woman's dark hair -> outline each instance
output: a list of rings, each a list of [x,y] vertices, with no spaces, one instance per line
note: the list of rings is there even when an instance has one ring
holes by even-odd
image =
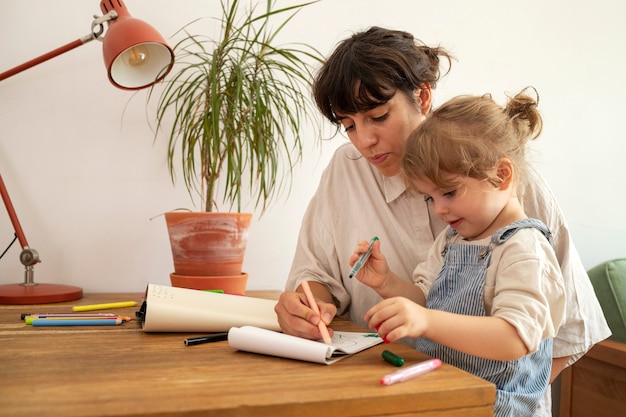
[[[317,105],[322,114],[333,123],[339,124],[336,114],[350,114],[369,110],[387,102],[398,90],[412,98],[414,91],[423,83],[428,83],[434,89],[440,77],[440,59],[444,58],[451,64],[452,56],[442,47],[428,47],[407,32],[376,27],[372,27],[367,30],[353,35],[339,44],[319,70],[314,81],[313,94]]]

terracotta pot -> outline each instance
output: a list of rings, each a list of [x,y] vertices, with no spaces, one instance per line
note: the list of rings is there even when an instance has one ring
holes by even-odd
[[[247,281],[248,277],[248,273],[242,273],[235,276],[186,276],[174,274],[170,274],[170,278],[172,286],[200,290],[223,290],[226,294],[245,295]]]
[[[185,276],[236,276],[241,275],[244,256],[248,238],[248,232],[252,217],[252,213],[218,213],[173,211],[165,213],[174,264],[174,274]]]

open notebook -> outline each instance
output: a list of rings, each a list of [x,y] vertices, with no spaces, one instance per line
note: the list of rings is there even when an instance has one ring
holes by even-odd
[[[238,350],[317,363],[328,365],[378,344],[384,341],[375,333],[346,332],[335,331],[332,338],[332,344],[328,345],[320,341],[315,341],[297,337],[253,326],[232,327],[228,334],[228,342],[231,347]]]

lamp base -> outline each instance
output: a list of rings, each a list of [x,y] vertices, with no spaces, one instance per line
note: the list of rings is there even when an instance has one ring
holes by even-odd
[[[20,305],[33,304],[41,304],[54,303],[74,300],[82,298],[83,294],[82,288],[73,286],[55,284],[39,283],[34,285],[16,284],[12,284],[0,285],[0,304]]]

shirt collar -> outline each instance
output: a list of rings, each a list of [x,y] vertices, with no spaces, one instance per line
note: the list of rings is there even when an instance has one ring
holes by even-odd
[[[383,181],[385,198],[387,203],[390,203],[396,199],[406,191],[407,187],[404,179],[402,175],[396,175],[392,177],[383,176]]]

